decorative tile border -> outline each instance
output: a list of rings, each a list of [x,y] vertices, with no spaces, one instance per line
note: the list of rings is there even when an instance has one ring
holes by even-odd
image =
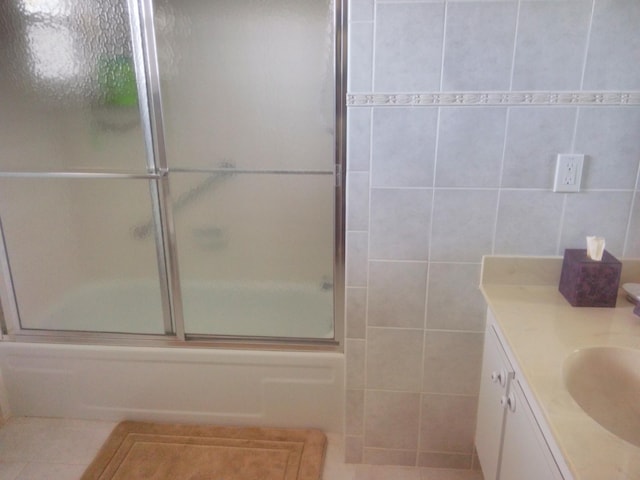
[[[452,106],[495,105],[503,106],[548,105],[640,105],[640,91],[624,92],[505,92],[494,91],[490,92],[448,92],[391,94],[379,93],[347,94],[347,106]]]

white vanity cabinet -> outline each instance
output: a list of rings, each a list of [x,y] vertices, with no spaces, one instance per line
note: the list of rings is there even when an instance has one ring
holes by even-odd
[[[510,391],[508,397],[502,445],[502,450],[499,474],[500,480],[564,480],[554,460],[518,381],[510,383]]]
[[[511,367],[492,327],[488,325],[485,334],[483,358],[476,430],[475,443],[480,460],[485,480],[494,480],[498,478],[498,473],[505,416],[506,412],[505,405],[509,384],[514,375],[513,369]]]
[[[496,333],[491,313],[489,311],[485,339],[475,442],[485,480],[564,480],[557,466],[524,393],[516,366],[511,363],[505,348],[500,341]]]

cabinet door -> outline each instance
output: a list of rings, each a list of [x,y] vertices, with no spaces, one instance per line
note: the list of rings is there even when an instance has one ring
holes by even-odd
[[[497,478],[505,411],[501,399],[506,396],[510,380],[513,376],[513,372],[500,345],[497,337],[492,327],[488,326],[486,330],[485,337],[478,410],[475,443],[485,480],[496,480]]]
[[[502,456],[500,470],[500,480],[562,480],[563,478],[554,460],[518,382],[515,381],[511,383],[504,430]]]

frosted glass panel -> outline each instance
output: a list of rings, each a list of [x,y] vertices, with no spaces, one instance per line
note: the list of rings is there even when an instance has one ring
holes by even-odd
[[[5,179],[0,179],[0,212],[22,327],[26,329],[45,329],[164,334],[160,289],[154,239],[137,235],[137,226],[147,224],[151,217],[151,200],[148,181],[111,179]]]
[[[332,1],[322,0],[157,0],[156,5],[156,26],[169,166],[184,168],[210,168],[225,163],[244,169],[330,170],[333,165],[335,103],[334,98],[334,52]]]
[[[0,4],[0,97],[3,103],[0,112],[0,143],[3,147],[0,169],[27,171],[117,170],[133,170],[146,171],[146,158],[140,121],[127,6],[126,0],[4,0]]]
[[[319,338],[333,338],[333,187],[333,175],[263,175],[235,174],[221,178],[199,173],[173,173],[171,179],[172,194],[176,199],[175,220],[186,332],[194,334],[246,335]]]

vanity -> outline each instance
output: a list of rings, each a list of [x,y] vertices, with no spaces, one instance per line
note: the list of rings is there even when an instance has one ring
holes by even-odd
[[[616,308],[594,308],[572,307],[558,290],[563,258],[488,256],[483,259],[481,288],[488,305],[476,438],[476,448],[486,480],[640,480],[640,317],[633,314],[633,306],[620,292]],[[640,260],[627,260],[623,262],[621,283],[640,282]]]

